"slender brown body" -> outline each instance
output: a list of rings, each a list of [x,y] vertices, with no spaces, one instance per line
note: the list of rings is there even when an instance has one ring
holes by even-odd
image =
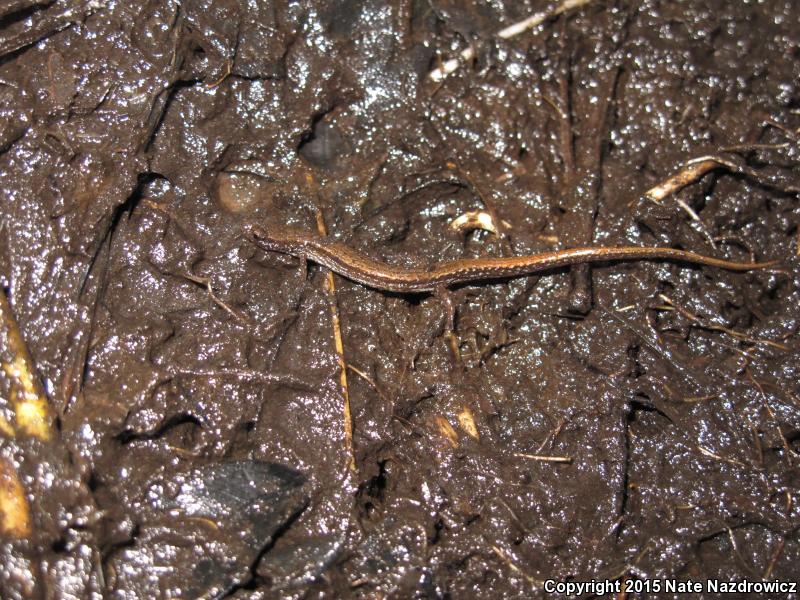
[[[256,226],[251,229],[253,240],[261,248],[307,259],[324,266],[346,278],[379,290],[404,293],[431,292],[438,288],[467,283],[509,278],[545,271],[564,266],[583,263],[630,260],[673,260],[730,270],[743,271],[774,266],[778,261],[762,263],[743,263],[728,261],[678,249],[663,247],[592,247],[571,249],[505,258],[462,259],[441,264],[431,269],[408,269],[377,261],[338,242],[322,237],[315,237],[294,229],[269,230]]]

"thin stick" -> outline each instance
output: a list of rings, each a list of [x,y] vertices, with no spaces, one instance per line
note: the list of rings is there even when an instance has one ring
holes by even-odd
[[[660,201],[675,192],[696,181],[711,170],[724,169],[734,173],[744,175],[764,185],[789,193],[800,193],[800,187],[791,184],[785,185],[771,179],[759,171],[717,155],[709,155],[693,159],[684,164],[678,172],[647,191],[645,195],[653,201]]]
[[[520,569],[502,549],[495,545],[492,545],[491,547],[496,556],[513,571],[524,578],[530,583],[541,586],[545,582],[529,575]]]
[[[763,580],[767,580],[771,578],[775,565],[778,559],[784,548],[785,542],[785,538],[781,538],[778,543],[772,555],[770,562],[765,571],[762,577]]]
[[[347,364],[346,367],[364,380],[371,386],[378,395],[382,401],[383,401],[388,405],[392,403],[387,396],[382,392],[375,382],[368,374],[361,370],[355,367],[351,364]]]
[[[556,426],[545,438],[537,449],[534,454],[539,454],[545,447],[549,442],[552,449],[552,444],[554,443],[556,438],[560,433],[566,423],[566,419],[562,419]]]
[[[707,160],[691,161],[682,167],[678,172],[647,191],[645,195],[653,201],[660,201],[673,193],[694,182],[710,171],[719,167],[719,163],[711,159],[705,159]]]
[[[225,62],[225,71],[223,75],[217,80],[213,82],[205,84],[208,89],[212,89],[220,85],[231,73],[233,64],[233,60],[229,57]]]
[[[326,274],[325,288],[329,298],[329,304],[336,356],[340,371],[339,379],[342,390],[343,399],[344,441],[348,458],[347,463],[351,472],[356,473],[357,468],[353,443],[353,426],[347,374],[347,363],[345,359],[341,330],[340,317],[336,300],[335,282],[332,271],[328,270]],[[321,212],[318,208],[316,215],[318,233],[323,236],[327,236],[327,229]]]
[[[721,332],[730,335],[740,341],[756,345],[766,345],[782,351],[790,351],[786,345],[770,340],[759,339],[753,338],[743,333],[717,324],[705,322],[697,316],[673,302],[669,297],[664,294],[658,294],[662,301],[702,329]],[[662,310],[667,307],[661,307]]]
[[[741,467],[745,467],[746,465],[740,461],[733,459],[724,457],[702,446],[698,445],[697,444],[697,448],[701,454],[707,457],[723,462]]]
[[[533,454],[518,453],[514,453],[514,456],[538,461],[543,462],[564,463],[571,464],[573,460],[572,457],[564,456],[553,456]]]
[[[760,382],[756,380],[749,368],[746,368],[746,374],[748,378],[759,393],[766,411],[772,421],[778,436],[782,440],[785,452],[785,458],[789,466],[793,466],[792,456],[795,454],[781,428],[774,412],[769,402],[766,394]]]
[[[719,394],[712,394],[710,395],[685,397],[680,400],[680,402],[687,403],[692,403],[705,402],[713,400],[719,399]]]
[[[210,278],[197,276],[188,273],[186,274],[181,274],[182,277],[194,283],[202,285],[207,288],[207,293],[214,303],[231,315],[239,324],[252,325],[247,318],[238,313],[230,307],[215,294],[212,287]]]
[[[496,34],[500,39],[508,39],[535,27],[547,20],[569,10],[589,4],[592,0],[565,0],[551,11],[542,11],[503,29]],[[475,47],[469,46],[460,53],[458,57],[446,61],[440,66],[429,73],[429,78],[436,83],[440,82],[448,75],[458,69],[461,64],[472,60],[475,56]]]
[[[224,368],[218,369],[184,369],[166,370],[162,373],[164,377],[175,377],[184,376],[213,378],[233,378],[242,381],[256,381],[269,384],[284,385],[300,389],[311,389],[311,386],[303,380],[291,374],[279,374],[263,372],[250,369]]]

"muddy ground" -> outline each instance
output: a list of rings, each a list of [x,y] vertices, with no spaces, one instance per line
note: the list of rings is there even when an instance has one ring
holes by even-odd
[[[0,166],[2,217],[0,264],[6,292],[0,406],[0,593],[2,597],[456,598],[546,596],[543,580],[680,578],[795,579],[800,561],[800,403],[798,227],[800,220],[800,5],[792,1],[588,1],[507,40],[494,35],[502,28],[557,5],[542,2],[197,0],[6,0],[0,8]],[[419,267],[457,258],[525,254],[586,245],[663,245],[741,261],[778,259],[775,268],[743,273],[662,261],[580,267],[454,289],[455,333],[447,335],[444,305],[435,297],[380,292],[328,274],[323,268],[254,247],[245,232],[254,223],[319,230],[388,263]],[[655,201],[646,192],[704,155],[710,167]],[[451,220],[481,210],[499,231],[452,229]],[[437,83],[429,73],[471,45],[476,55]]]

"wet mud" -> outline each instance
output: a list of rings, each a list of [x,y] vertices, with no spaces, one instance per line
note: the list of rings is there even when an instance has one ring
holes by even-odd
[[[8,0],[0,5],[0,273],[3,279],[0,392],[0,593],[2,597],[410,598],[547,597],[544,581],[648,578],[794,580],[800,563],[800,401],[798,227],[800,220],[800,6],[793,1],[583,2],[566,10],[548,2],[175,0]],[[737,273],[665,260],[561,268],[535,276],[454,287],[449,303],[436,295],[387,293],[351,282],[312,263],[255,247],[247,233],[253,224],[323,233],[388,264],[419,268],[455,259],[530,254],[579,246],[671,246],[737,261],[778,259],[774,268]],[[498,32],[539,12],[541,22],[506,40]],[[443,77],[434,76],[468,47],[475,51]]]

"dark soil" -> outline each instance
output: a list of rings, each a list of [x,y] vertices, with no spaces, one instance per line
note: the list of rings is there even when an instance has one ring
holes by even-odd
[[[11,307],[56,418],[56,435],[48,441],[2,432],[0,457],[24,486],[33,526],[28,535],[0,537],[1,598],[344,597],[516,598],[545,595],[542,581],[643,578],[794,580],[800,564],[800,292],[798,245],[800,167],[800,4],[792,0],[675,2],[594,0],[505,41],[494,33],[550,6],[538,0],[467,3],[450,0],[138,0],[6,0],[0,4],[0,266]],[[320,219],[338,240],[390,263],[420,267],[458,258],[526,254],[585,245],[668,245],[735,260],[780,259],[779,268],[739,273],[672,262],[605,264],[455,289],[455,336],[446,335],[446,311],[437,297],[388,294],[336,277],[332,292],[323,268],[256,248],[245,235],[250,223],[318,230]],[[644,194],[692,159],[708,155],[730,161],[657,203]],[[493,215],[502,233],[452,230],[452,219],[478,209]],[[471,44],[476,56],[437,84],[427,74]],[[12,424],[11,382],[3,379],[0,416]],[[332,310],[337,306],[344,351],[337,354]]]

